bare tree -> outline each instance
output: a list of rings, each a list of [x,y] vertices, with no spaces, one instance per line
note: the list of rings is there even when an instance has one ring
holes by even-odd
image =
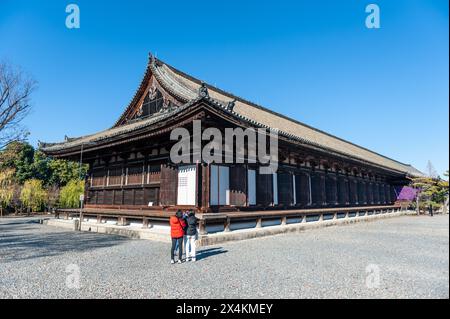
[[[439,177],[437,172],[434,166],[430,160],[428,160],[426,168],[426,172],[425,173],[430,177],[434,179],[438,178]]]
[[[29,112],[31,108],[30,100],[30,96],[36,87],[36,82],[19,68],[14,66],[9,63],[0,61],[0,149],[3,149],[7,145],[13,141],[17,141],[24,140],[28,134],[27,130],[21,125],[21,122]]]

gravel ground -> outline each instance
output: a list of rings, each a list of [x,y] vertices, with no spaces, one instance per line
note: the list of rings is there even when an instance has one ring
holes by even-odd
[[[372,222],[310,230],[302,233],[281,235],[230,243],[202,248],[199,253],[197,262],[169,265],[169,244],[142,240],[134,240],[110,235],[72,232],[38,224],[33,219],[0,219],[0,298],[449,298],[449,215],[430,217],[406,216]],[[73,264],[79,266],[80,288],[72,288],[70,280],[76,272],[76,268],[70,268]],[[368,289],[367,282],[372,283]]]

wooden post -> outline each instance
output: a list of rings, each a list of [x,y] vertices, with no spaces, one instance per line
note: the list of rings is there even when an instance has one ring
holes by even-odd
[[[201,178],[202,179],[201,186],[201,205],[199,205],[203,211],[209,211],[210,207],[210,165],[208,164],[198,166],[202,169]]]
[[[281,225],[283,226],[287,225],[287,217],[285,216],[284,215],[281,219]]]
[[[306,223],[306,214],[302,214],[304,215],[301,215],[301,223]]]
[[[126,217],[118,217],[118,222],[116,223],[120,226],[126,226],[127,222],[127,221]]]
[[[145,218],[144,216],[143,221],[143,228],[148,228],[149,226],[149,222],[148,218]]]
[[[224,232],[229,232],[230,230],[230,226],[231,222],[230,217],[226,217],[224,224]]]
[[[416,210],[418,217],[420,214],[419,199],[419,194],[416,194]]]
[[[102,223],[102,216],[101,215],[97,215],[97,223]]]
[[[206,221],[203,219],[202,218],[199,222],[199,234],[201,235],[205,235],[207,234],[206,227]]]
[[[262,226],[262,218],[260,217],[258,217],[256,223],[256,228],[261,228]]]
[[[323,213],[320,213],[319,216],[319,220],[317,221],[323,221]]]
[[[337,213],[336,211],[333,215],[333,220],[337,220],[338,218],[337,217]]]
[[[69,213],[65,212],[67,213],[64,213],[64,220],[68,220],[69,218]]]

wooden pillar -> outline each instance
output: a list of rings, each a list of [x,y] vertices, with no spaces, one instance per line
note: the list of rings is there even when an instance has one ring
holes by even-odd
[[[201,206],[201,210],[206,212],[209,211],[210,203],[210,164],[203,164],[200,166],[202,170],[201,179],[202,180],[201,185]]]
[[[206,225],[206,220],[202,219],[199,222],[199,234],[201,235],[205,235],[207,234]]]

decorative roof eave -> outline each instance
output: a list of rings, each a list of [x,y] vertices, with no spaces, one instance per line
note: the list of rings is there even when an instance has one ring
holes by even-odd
[[[189,95],[185,95],[181,94],[176,90],[172,88],[162,76],[158,68],[158,64],[160,67],[163,63],[150,53],[149,52],[147,65],[143,76],[139,86],[125,110],[118,119],[113,126],[113,128],[123,124],[129,114],[140,100],[141,96],[145,93],[148,83],[153,75],[154,77],[162,88],[173,97],[183,103],[187,103],[196,97],[195,96]]]
[[[128,134],[141,131],[165,120],[175,118],[175,116],[187,110],[203,98],[199,98],[190,101],[182,106],[168,110],[164,113],[159,113],[152,117],[136,121],[116,127],[111,128],[102,132],[85,136],[81,138],[71,140],[58,143],[51,143],[39,142],[39,148],[45,153],[49,155],[62,155],[68,152],[80,152],[82,144],[85,152],[92,148],[110,143],[112,141],[123,138],[123,134]]]
[[[226,114],[239,121],[251,126],[265,128],[273,131],[274,129],[253,120],[233,111],[233,100],[226,105],[212,98],[206,92],[206,95],[200,96],[175,109],[170,112],[153,117],[145,120],[141,120],[134,123],[125,125],[105,131],[105,133],[114,129],[117,130],[116,134],[104,138],[92,139],[84,144],[82,140],[92,138],[95,134],[78,139],[60,143],[41,143],[40,148],[46,153],[50,155],[62,155],[69,152],[74,153],[80,152],[82,145],[85,145],[84,150],[86,153],[91,148],[99,148],[97,146],[108,147],[111,142],[119,139],[122,134],[137,132],[169,118],[172,119],[180,113],[194,106],[208,105],[213,107],[213,110],[218,110]],[[403,175],[410,175],[410,172],[396,170],[355,156],[344,152],[339,152],[335,150],[281,130],[276,130],[279,135],[287,142],[295,144],[337,157],[352,160],[364,165],[375,167],[393,173]],[[129,130],[126,129],[131,126]]]
[[[338,157],[352,160],[362,164],[374,167],[397,174],[403,175],[407,174],[407,172],[394,169],[356,157],[351,154],[343,152],[339,152],[335,150],[313,142],[303,138],[286,132],[278,129],[274,130],[274,129],[266,125],[253,120],[238,113],[233,111],[234,101],[230,101],[227,105],[224,105],[218,101],[207,96],[203,99],[210,102],[214,107],[219,107],[221,111],[229,114],[236,118],[248,123],[253,126],[258,127],[264,128],[272,131],[276,131],[280,135],[289,143],[295,142],[295,144],[321,152],[325,152],[330,155]]]

